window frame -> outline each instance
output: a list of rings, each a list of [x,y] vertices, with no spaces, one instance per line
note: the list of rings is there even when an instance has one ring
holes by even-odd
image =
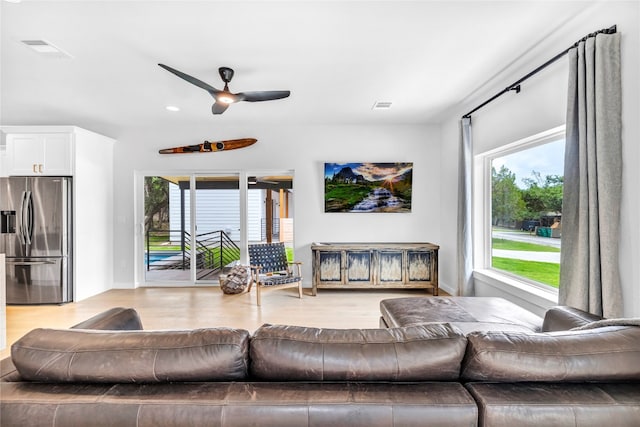
[[[492,183],[491,166],[494,159],[549,143],[565,137],[566,133],[566,126],[562,125],[496,148],[474,155],[473,192],[473,228],[474,276],[495,287],[507,292],[517,294],[525,293],[554,303],[558,302],[558,289],[511,273],[496,269],[492,267],[492,223],[491,218],[492,206]]]

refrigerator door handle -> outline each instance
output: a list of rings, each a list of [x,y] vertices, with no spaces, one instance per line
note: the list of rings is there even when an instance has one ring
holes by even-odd
[[[25,204],[26,202],[26,191],[23,191],[21,197],[20,213],[19,216],[20,220],[20,224],[18,228],[18,237],[22,245],[26,244],[25,237],[25,212],[26,208]]]
[[[24,195],[22,213],[23,236],[25,244],[31,245],[32,241],[33,231],[33,200],[31,191],[25,191]]]

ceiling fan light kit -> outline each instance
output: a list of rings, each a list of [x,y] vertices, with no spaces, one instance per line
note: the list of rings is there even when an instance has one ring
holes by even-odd
[[[228,84],[234,76],[234,70],[228,67],[220,67],[218,71],[224,83],[224,89],[220,90],[196,78],[164,64],[157,64],[162,68],[172,73],[186,81],[207,91],[213,97],[215,101],[212,107],[212,114],[217,115],[224,113],[230,104],[243,101],[252,102],[257,102],[275,100],[285,98],[290,95],[290,91],[256,91],[233,93],[229,91]]]

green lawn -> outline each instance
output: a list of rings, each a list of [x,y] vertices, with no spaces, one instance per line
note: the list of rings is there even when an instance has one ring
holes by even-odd
[[[505,239],[493,238],[492,241],[492,249],[509,250],[531,251],[536,252],[560,252],[559,248],[554,247],[523,242],[514,241]]]
[[[556,263],[541,262],[498,257],[492,257],[492,267],[496,269],[504,271],[542,283],[553,287],[558,288],[559,284],[559,279],[560,265]],[[559,248],[523,242],[494,238],[492,241],[492,249],[539,252],[560,252]]]
[[[498,257],[492,257],[492,264],[493,268],[501,270],[539,282],[553,287],[558,288],[559,282],[560,265],[555,263],[522,260]]]

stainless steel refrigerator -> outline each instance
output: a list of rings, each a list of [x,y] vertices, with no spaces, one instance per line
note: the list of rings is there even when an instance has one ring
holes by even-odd
[[[73,301],[72,264],[72,179],[68,177],[10,177],[0,179],[0,253],[6,254],[6,304],[59,304]]]

